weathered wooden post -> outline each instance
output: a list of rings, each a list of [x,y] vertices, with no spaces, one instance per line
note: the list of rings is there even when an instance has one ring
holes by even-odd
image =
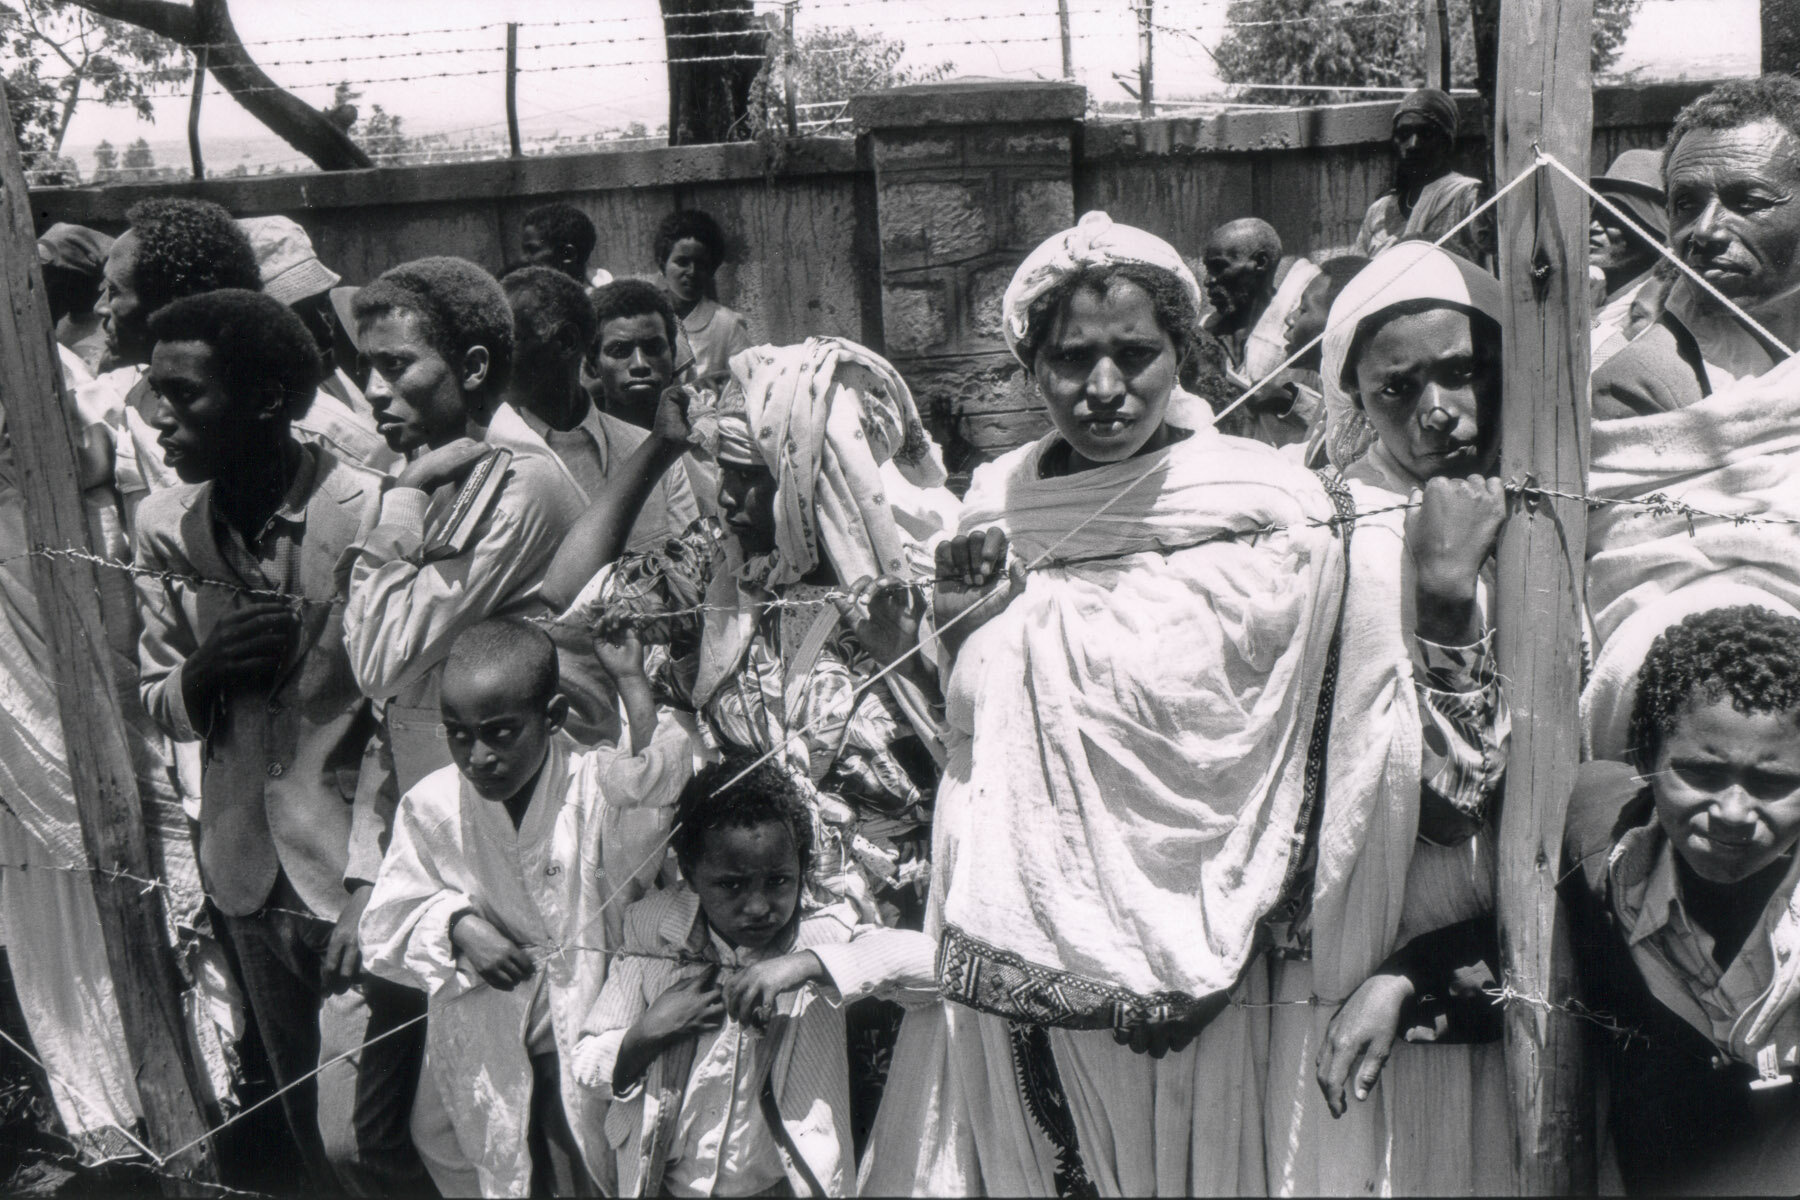
[[[72,780],[119,1010],[151,1144],[163,1148],[186,1146],[205,1136],[202,1078],[190,1052],[181,1000],[182,985],[167,941],[160,890],[141,883],[152,876],[140,799],[102,622],[95,565],[73,556],[38,556],[33,563],[35,588],[56,668],[54,679]],[[10,111],[0,95],[0,203],[4,208],[0,261],[6,299],[0,337],[0,396],[16,455],[30,543],[92,554],[61,370],[36,255],[31,209]],[[203,1140],[165,1165],[168,1172],[199,1184],[217,1183],[217,1165],[210,1142]]]
[[[1506,997],[1506,1055],[1516,1117],[1519,1178],[1525,1194],[1583,1194],[1594,1189],[1595,1155],[1591,1088],[1583,1056],[1583,1029],[1564,1006],[1573,993],[1573,959],[1555,890],[1562,827],[1579,759],[1578,701],[1586,526],[1583,501],[1528,494],[1517,501],[1498,548],[1498,658],[1513,712],[1511,755],[1499,833],[1499,911]],[[1499,204],[1499,273],[1506,299],[1502,470],[1506,478],[1573,495],[1585,492],[1588,438],[1587,199],[1567,179],[1541,171]],[[1536,145],[1587,177],[1592,109],[1589,51],[1592,0],[1502,0],[1495,143],[1497,185],[1533,168]]]

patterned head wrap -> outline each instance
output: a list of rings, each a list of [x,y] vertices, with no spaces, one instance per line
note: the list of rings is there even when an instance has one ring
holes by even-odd
[[[1381,253],[1349,282],[1333,304],[1327,320],[1322,353],[1322,375],[1327,417],[1326,449],[1331,463],[1342,470],[1363,455],[1375,439],[1373,428],[1355,401],[1353,371],[1355,364],[1347,360],[1362,322],[1398,305],[1419,300],[1439,300],[1443,305],[1485,315],[1499,322],[1504,299],[1498,281],[1467,260],[1423,241],[1400,242]]]
[[[1444,133],[1447,138],[1454,142],[1458,129],[1458,112],[1455,102],[1447,93],[1435,88],[1421,88],[1407,95],[1394,110],[1393,122],[1396,127],[1403,116],[1413,114],[1421,116]]]
[[[1027,256],[1015,273],[1004,294],[1002,305],[1004,332],[1010,350],[1029,369],[1020,347],[1027,335],[1030,310],[1034,302],[1070,276],[1084,269],[1131,262],[1172,273],[1189,297],[1197,314],[1202,308],[1200,288],[1191,270],[1171,244],[1139,228],[1115,224],[1105,212],[1094,211],[1084,214],[1075,226],[1046,240]]]

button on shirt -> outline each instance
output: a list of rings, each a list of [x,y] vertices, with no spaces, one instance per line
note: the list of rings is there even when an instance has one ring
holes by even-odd
[[[768,1041],[760,1030],[745,1027],[729,1017],[718,1030],[701,1034],[664,1180],[665,1191],[676,1196],[739,1196],[756,1194],[786,1180],[782,1158],[760,1108],[760,1096],[772,1062]],[[712,954],[728,971],[779,956],[779,950],[750,951],[732,947],[708,929]]]

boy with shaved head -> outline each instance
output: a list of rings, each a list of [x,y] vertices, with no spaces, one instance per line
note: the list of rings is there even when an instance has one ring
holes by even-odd
[[[592,1177],[610,1183],[611,1157],[601,1126],[602,1106],[563,1069],[583,1019],[598,996],[626,905],[660,866],[671,805],[691,772],[687,735],[671,720],[658,724],[637,636],[620,626],[597,648],[631,714],[632,747],[581,750],[560,732],[570,707],[559,688],[557,651],[540,627],[510,618],[472,624],[454,640],[443,668],[439,711],[453,764],[428,775],[401,801],[391,845],[360,929],[372,971],[429,992],[427,1072],[414,1113],[413,1138],[445,1195],[576,1194]]]
[[[1209,312],[1203,315],[1203,329],[1217,339],[1224,350],[1228,377],[1239,392],[1270,377],[1287,356],[1285,328],[1320,269],[1303,257],[1284,257],[1280,236],[1270,224],[1255,217],[1220,224],[1208,237],[1202,253]],[[1295,388],[1284,377],[1270,380],[1221,430],[1278,447],[1304,441],[1318,410],[1318,401]]]

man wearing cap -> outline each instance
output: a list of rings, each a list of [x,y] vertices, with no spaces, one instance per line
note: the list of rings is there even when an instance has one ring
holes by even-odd
[[[1604,293],[1596,310],[1591,340],[1595,368],[1625,346],[1633,303],[1646,288],[1654,285],[1655,267],[1661,260],[1655,245],[1667,241],[1668,223],[1659,151],[1633,148],[1617,156],[1606,173],[1591,180],[1594,189],[1619,208],[1642,229],[1654,237],[1654,242],[1628,227],[1625,222],[1597,202],[1593,206],[1590,228],[1590,265],[1604,277]]]
[[[245,218],[237,221],[255,251],[265,293],[300,316],[319,347],[321,381],[313,405],[293,426],[301,438],[325,444],[342,459],[390,473],[400,461],[376,428],[372,410],[358,385],[334,362],[334,349],[340,333],[331,294],[342,278],[319,261],[306,230],[285,215]]]
[[[94,229],[61,222],[52,225],[37,241],[37,253],[59,345],[70,351],[62,356],[67,366],[71,357],[78,361],[87,376],[97,373],[106,349],[106,339],[95,305],[100,292],[106,260],[114,239]]]
[[[1480,181],[1452,170],[1451,163],[1457,137],[1458,117],[1455,102],[1442,90],[1422,87],[1402,100],[1394,113],[1395,186],[1368,207],[1353,253],[1370,258],[1398,241],[1412,239],[1436,240],[1474,212],[1480,201]],[[1444,247],[1475,262],[1483,260],[1478,236],[1472,224],[1446,243]]]
[[[1662,180],[1667,199],[1669,245],[1678,257],[1731,302],[1725,305],[1685,277],[1676,281],[1656,322],[1593,372],[1593,416],[1612,419],[1684,409],[1742,379],[1764,375],[1787,355],[1740,319],[1743,312],[1789,347],[1800,345],[1800,79],[1773,73],[1758,78],[1727,82],[1679,112],[1662,157]]]

